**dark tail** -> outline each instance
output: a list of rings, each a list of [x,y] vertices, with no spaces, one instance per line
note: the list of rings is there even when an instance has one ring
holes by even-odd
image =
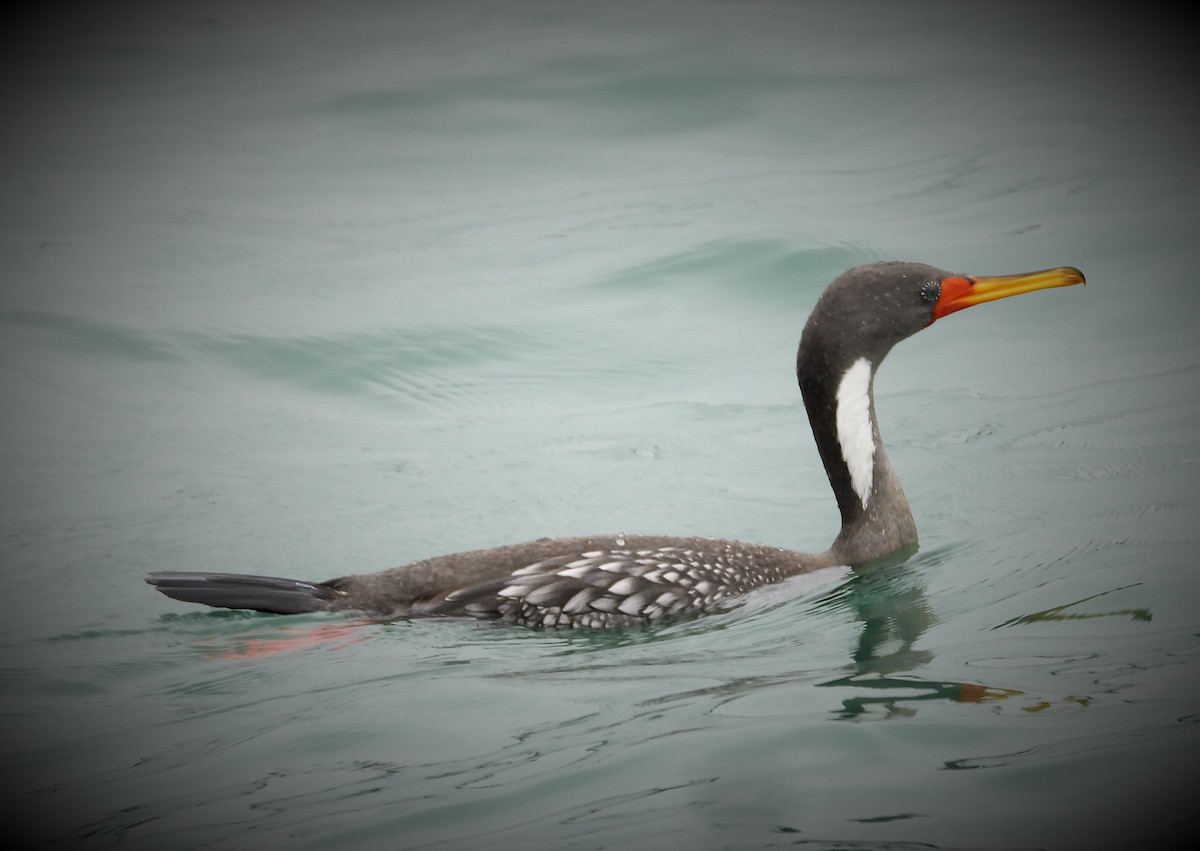
[[[341,596],[340,592],[328,586],[289,579],[264,576],[201,572],[156,572],[148,575],[145,581],[170,598],[222,608],[245,609],[280,614],[293,614],[331,610],[331,601]]]

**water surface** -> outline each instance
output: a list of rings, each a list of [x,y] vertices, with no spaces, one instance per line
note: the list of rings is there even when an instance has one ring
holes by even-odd
[[[1194,831],[1197,808],[1185,773],[1198,742],[1196,350],[1195,109],[1179,48],[1147,24],[1046,12],[1041,5],[734,3],[661,3],[123,4],[42,19],[7,78],[0,367],[3,384],[4,765],[13,824],[34,843],[192,848],[1068,848],[1139,847]],[[319,615],[282,618],[206,611],[165,600],[141,582],[149,570],[233,570],[321,579],[442,553],[551,535],[634,532],[730,537],[809,550],[825,548],[838,520],[790,373],[802,322],[825,284],[844,267],[893,256],[984,275],[1076,264],[1090,283],[959,313],[898,347],[879,374],[878,405],[891,459],[903,478],[923,537],[913,558],[859,574],[836,569],[765,590],[730,612],[647,631],[579,635],[443,621],[365,625]]]

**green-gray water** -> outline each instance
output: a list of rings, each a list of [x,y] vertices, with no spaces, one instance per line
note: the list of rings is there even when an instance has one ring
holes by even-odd
[[[1200,742],[1197,546],[1196,109],[1184,47],[1168,23],[1106,19],[1105,7],[791,2],[231,3],[114,3],[40,13],[8,58],[0,308],[5,826],[26,843],[142,849],[1142,848],[1194,832],[1198,811],[1188,772]],[[833,570],[757,594],[731,612],[643,632],[569,635],[438,620],[362,626],[335,617],[223,614],[168,601],[141,582],[149,570],[228,570],[322,579],[448,552],[553,535],[624,532],[722,536],[816,551],[831,541],[838,520],[791,374],[803,320],[826,282],[847,266],[882,258],[912,259],[979,275],[1075,264],[1090,282],[957,313],[895,349],[876,388],[883,432],[922,531],[922,549],[906,562],[860,575]]]

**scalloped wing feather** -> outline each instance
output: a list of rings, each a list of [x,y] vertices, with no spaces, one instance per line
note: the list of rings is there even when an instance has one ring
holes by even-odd
[[[563,627],[610,627],[656,622],[681,614],[704,611],[720,601],[779,578],[773,570],[747,570],[746,560],[679,547],[666,547],[655,549],[608,549],[561,555],[521,567],[501,579],[457,589],[426,607],[427,614],[455,615],[502,620],[528,626]]]

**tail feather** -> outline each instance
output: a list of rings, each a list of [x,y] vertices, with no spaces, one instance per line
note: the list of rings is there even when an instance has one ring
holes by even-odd
[[[145,581],[170,598],[222,608],[243,609],[280,614],[294,614],[330,610],[332,601],[341,596],[340,592],[328,586],[283,578],[251,575],[201,572],[156,572],[148,575]]]

